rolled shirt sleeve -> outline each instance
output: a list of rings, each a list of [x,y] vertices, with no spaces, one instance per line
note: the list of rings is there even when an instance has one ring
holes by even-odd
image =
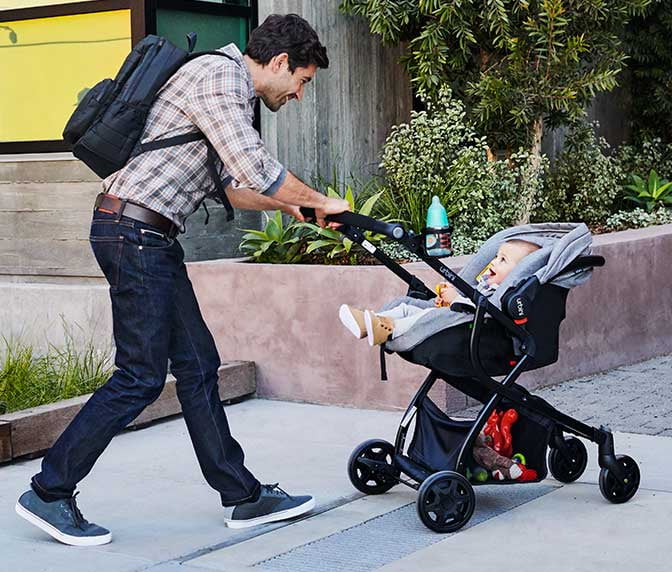
[[[201,130],[216,150],[228,175],[233,178],[232,184],[233,188],[248,188],[264,194],[273,194],[282,184],[286,175],[286,171],[282,164],[269,153],[259,135],[253,126],[253,105],[244,89],[245,83],[235,74],[243,74],[242,70],[236,65],[218,66],[202,76],[190,92],[183,110],[191,121]]]

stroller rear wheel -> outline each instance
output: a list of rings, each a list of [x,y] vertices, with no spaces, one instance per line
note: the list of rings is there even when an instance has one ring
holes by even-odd
[[[640,483],[640,471],[636,462],[630,457],[626,455],[617,455],[616,460],[622,467],[624,479],[623,483],[619,482],[615,475],[607,468],[602,468],[599,477],[599,484],[600,490],[604,498],[613,503],[617,504],[626,502],[632,498],[637,491]]]
[[[565,483],[573,482],[582,475],[587,465],[588,456],[586,448],[582,441],[575,437],[564,437],[565,449],[555,448],[551,449],[548,460],[550,470],[553,476],[559,481]]]
[[[475,506],[475,495],[472,486],[466,478],[460,474],[452,471],[441,471],[430,476],[421,485],[417,502],[417,512],[423,524],[432,530],[442,533],[454,532],[464,526],[472,516]]]
[[[380,439],[372,439],[364,442],[354,449],[348,462],[348,474],[353,486],[362,492],[369,495],[382,494],[388,491],[397,484],[400,471],[393,465],[395,449],[391,443]]]

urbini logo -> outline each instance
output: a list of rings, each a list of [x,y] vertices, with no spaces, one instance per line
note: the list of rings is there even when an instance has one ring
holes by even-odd
[[[525,311],[523,302],[522,298],[518,297],[516,301],[517,309],[518,313],[521,317],[525,315]]]

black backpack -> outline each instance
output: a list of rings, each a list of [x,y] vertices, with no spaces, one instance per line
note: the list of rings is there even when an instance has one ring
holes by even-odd
[[[196,40],[196,34],[188,34],[188,51],[179,48],[163,37],[149,35],[137,44],[126,58],[114,79],[104,79],[88,91],[77,107],[68,121],[63,132],[63,139],[72,146],[72,152],[103,179],[119,170],[132,158],[142,153],[204,139],[208,149],[207,165],[208,171],[216,186],[214,198],[223,204],[227,211],[227,220],[233,220],[233,210],[224,191],[215,163],[216,151],[200,131],[141,144],[140,140],[150,108],[162,86],[180,67],[192,59],[204,55],[217,55],[233,59],[221,52],[215,51],[192,53]]]

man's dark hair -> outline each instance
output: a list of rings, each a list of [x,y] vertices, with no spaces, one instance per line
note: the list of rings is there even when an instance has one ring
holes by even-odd
[[[295,14],[280,15],[272,14],[258,27],[252,31],[249,42],[244,53],[261,65],[266,65],[275,56],[282,53],[287,53],[289,70],[292,74],[299,67],[307,67],[313,64],[320,68],[327,68],[329,64],[326,49],[320,42],[316,32],[306,20]]]

